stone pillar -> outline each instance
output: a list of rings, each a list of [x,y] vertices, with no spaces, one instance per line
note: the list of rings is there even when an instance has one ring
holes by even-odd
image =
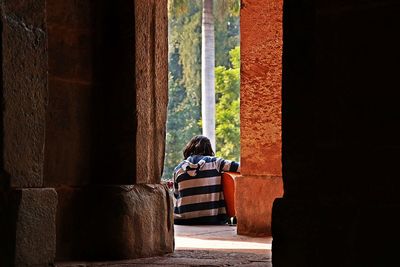
[[[57,248],[56,261],[103,260],[116,260],[159,255],[172,252],[174,248],[173,237],[172,199],[166,188],[160,184],[163,163],[167,105],[167,50],[167,1],[124,0],[120,1],[60,0],[48,2],[49,54],[49,67],[50,93],[46,132],[46,153],[45,184],[56,188],[59,199],[57,214]]]
[[[136,47],[135,52],[136,65],[135,69],[136,85],[136,111],[137,121],[136,144],[136,183],[160,183],[164,162],[166,125],[168,97],[168,34],[167,1],[150,0],[135,0],[135,43]]]
[[[1,1],[1,82],[2,96],[1,123],[0,236],[0,266],[48,266],[57,261],[100,260],[114,260],[159,255],[174,251],[173,235],[172,200],[168,190],[160,184],[163,163],[167,105],[167,1],[96,1],[84,0],[40,1]]]
[[[400,42],[398,32],[400,5],[396,0],[378,0],[360,1],[356,0],[336,1],[285,0],[284,4],[283,101],[282,123],[283,127],[283,165],[284,197],[276,199],[273,209],[273,267],[310,266],[322,266],[326,267],[381,266],[390,267],[398,265],[398,248],[396,244],[400,238],[398,211],[400,210],[400,183],[398,165],[400,152],[399,105],[399,76]]]
[[[45,0],[37,1],[2,1],[0,6],[2,31],[1,36],[1,84],[2,94],[1,157],[0,214],[0,266],[47,266],[54,262],[56,250],[56,231],[55,221],[57,201],[57,194],[53,188],[44,188],[44,156],[48,78],[47,72],[48,60],[46,16]]]
[[[252,1],[242,1],[241,18],[241,172],[242,176],[236,179],[236,208],[238,223],[237,234],[258,235],[271,235],[271,221],[272,203],[275,198],[281,196],[283,192],[281,166],[281,75],[282,69],[281,64],[282,42],[282,1],[271,1],[267,4],[263,1]]]

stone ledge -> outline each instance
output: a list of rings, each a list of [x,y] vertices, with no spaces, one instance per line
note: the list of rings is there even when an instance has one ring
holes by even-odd
[[[109,186],[93,186],[82,188],[73,188],[67,187],[57,188],[60,203],[57,215],[57,260],[61,261],[82,260],[118,260],[161,255],[172,252],[174,248],[173,211],[172,197],[163,185],[149,185]]]

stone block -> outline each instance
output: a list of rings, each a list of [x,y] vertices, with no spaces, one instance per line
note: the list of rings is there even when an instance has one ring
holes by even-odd
[[[1,226],[2,230],[0,242],[0,266],[47,266],[54,262],[56,251],[56,222],[57,194],[54,189],[46,188],[42,189],[16,189],[6,193],[2,192],[3,208],[0,207],[0,214],[6,216],[2,216]]]
[[[274,199],[283,195],[283,184],[282,177],[249,176],[240,176],[236,178],[235,200],[237,221],[237,233],[243,235],[260,236],[271,235],[271,228],[272,206]]]
[[[166,188],[160,185],[134,185],[130,186],[98,186],[83,188],[72,188],[66,187],[57,189],[59,197],[59,207],[57,215],[57,260],[61,261],[70,260],[118,260],[154,256],[172,252],[174,248],[173,209],[172,197]]]
[[[18,187],[40,187],[43,183],[43,173],[45,130],[45,121],[47,97],[47,32],[45,20],[45,0],[37,1],[5,1],[2,5],[2,60],[3,120],[4,170],[11,176],[11,186]]]

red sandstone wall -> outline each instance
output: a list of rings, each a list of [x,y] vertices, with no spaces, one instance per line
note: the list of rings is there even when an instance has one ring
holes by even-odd
[[[236,203],[239,234],[260,235],[270,235],[272,202],[283,193],[281,165],[281,105],[282,51],[282,0],[270,1],[243,0],[241,14],[241,172],[243,176],[236,179]]]

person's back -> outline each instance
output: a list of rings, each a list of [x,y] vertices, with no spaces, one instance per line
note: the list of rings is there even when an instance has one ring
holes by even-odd
[[[201,136],[195,136],[188,144],[185,149],[184,154],[185,160],[180,163],[174,170],[174,195],[176,199],[174,213],[175,224],[184,224],[188,225],[201,224],[221,224],[226,222],[227,218],[221,178],[222,172],[226,171],[239,172],[239,164],[235,162],[215,157],[208,138]]]

